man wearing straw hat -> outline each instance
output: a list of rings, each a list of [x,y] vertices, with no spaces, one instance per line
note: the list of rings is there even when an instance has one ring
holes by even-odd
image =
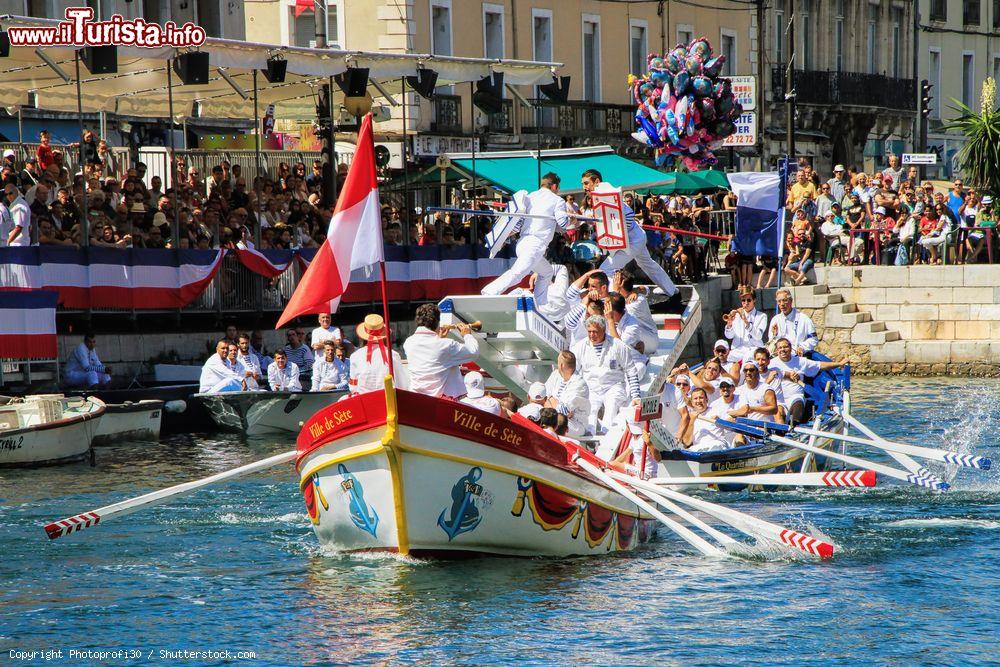
[[[382,315],[368,314],[356,330],[359,340],[367,343],[353,352],[350,357],[349,391],[353,394],[365,393],[384,389],[384,378],[389,374],[389,352],[386,337],[387,333]],[[409,390],[409,375],[398,352],[391,350],[395,388]]]

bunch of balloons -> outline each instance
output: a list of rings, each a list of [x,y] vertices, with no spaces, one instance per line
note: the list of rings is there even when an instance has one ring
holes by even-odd
[[[717,163],[713,150],[720,148],[725,139],[736,131],[735,122],[744,111],[733,95],[730,79],[718,76],[726,59],[724,55],[714,55],[710,42],[705,37],[697,37],[688,45],[680,44],[663,56],[652,54],[647,59],[648,73],[640,78],[630,74],[629,86],[637,106],[635,117],[638,129],[632,136],[639,141],[655,148],[657,165],[662,165],[671,157],[682,160],[687,169],[693,171]]]

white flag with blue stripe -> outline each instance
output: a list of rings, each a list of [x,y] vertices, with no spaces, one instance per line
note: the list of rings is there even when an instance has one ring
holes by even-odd
[[[736,222],[733,244],[736,252],[743,255],[780,257],[782,253],[784,230],[784,211],[785,195],[782,175],[778,172],[744,172],[728,174],[729,181],[737,199]]]

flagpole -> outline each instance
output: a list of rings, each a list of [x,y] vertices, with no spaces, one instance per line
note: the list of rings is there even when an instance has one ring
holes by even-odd
[[[386,333],[387,361],[390,377],[394,378],[394,366],[391,331],[387,294],[387,284],[384,254],[384,241],[380,224],[379,243],[383,244],[382,259],[379,264],[380,268],[380,273],[381,293],[383,305],[383,316]],[[372,154],[374,155],[374,130],[369,133],[369,138],[371,145]],[[405,94],[404,96],[404,106],[405,104]]]

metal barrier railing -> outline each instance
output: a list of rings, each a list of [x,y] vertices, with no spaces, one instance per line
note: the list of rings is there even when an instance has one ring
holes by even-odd
[[[40,144],[36,142],[27,143],[7,142],[0,142],[0,152],[10,149],[15,152],[15,164],[19,169],[23,168],[26,160],[35,157],[37,149]],[[114,173],[105,173],[105,177],[111,175],[118,177],[122,176],[131,166],[130,153],[128,147],[111,147],[110,150],[114,159]],[[79,169],[79,152],[76,147],[60,144],[52,144],[51,147],[62,152],[64,156],[64,165],[72,174]]]

